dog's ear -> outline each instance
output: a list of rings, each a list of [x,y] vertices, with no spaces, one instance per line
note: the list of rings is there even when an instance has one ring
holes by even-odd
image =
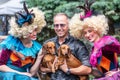
[[[47,52],[47,44],[44,44],[42,47],[42,54],[46,54]]]
[[[55,45],[55,55],[57,55],[58,51],[57,53],[57,49]]]
[[[61,56],[61,47],[59,47],[58,50],[58,56]]]
[[[70,57],[72,53],[71,49],[69,47],[68,49],[68,57]]]

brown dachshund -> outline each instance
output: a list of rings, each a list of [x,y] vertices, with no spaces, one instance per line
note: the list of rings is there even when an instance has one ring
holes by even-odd
[[[64,44],[60,46],[58,50],[58,63],[56,64],[63,64],[65,58],[66,60],[66,61],[68,68],[76,68],[82,65],[82,63],[74,56],[73,55],[71,51],[69,46],[65,44]],[[87,80],[88,78],[88,76],[79,76],[80,78],[80,80]]]
[[[43,45],[42,52],[43,55],[44,53],[44,56],[41,63],[43,67],[49,68],[53,71],[51,72],[55,72],[55,67],[54,62],[56,55],[55,57],[56,51],[55,43],[53,42],[47,42],[47,43]]]

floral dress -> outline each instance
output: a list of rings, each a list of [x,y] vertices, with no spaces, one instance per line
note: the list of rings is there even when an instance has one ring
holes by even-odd
[[[41,45],[35,41],[32,41],[33,43],[32,47],[28,48],[23,46],[22,42],[19,39],[12,36],[8,36],[8,38],[1,43],[0,46],[1,50],[0,57],[0,65],[6,65],[11,68],[18,71],[23,72],[29,72],[29,70],[33,64],[37,55],[37,54],[41,48]],[[31,77],[24,75],[18,74],[14,72],[4,72],[0,71],[0,80],[39,80],[36,78]],[[18,56],[20,55],[24,55],[25,58],[22,58]]]

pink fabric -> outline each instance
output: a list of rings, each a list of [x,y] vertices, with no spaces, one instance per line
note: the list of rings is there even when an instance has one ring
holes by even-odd
[[[94,46],[92,50],[90,58],[90,62],[92,66],[96,66],[97,64],[97,57],[98,59],[101,55],[102,57],[102,48],[104,47],[105,50],[115,52],[119,54],[120,54],[120,44],[114,37],[110,36],[105,36],[103,37],[98,41],[94,43]],[[94,48],[96,51],[93,51]]]
[[[11,52],[13,51],[6,49],[2,49],[1,53],[0,54],[0,65],[6,65],[8,61],[10,58]],[[14,65],[19,67],[23,66],[21,64],[21,61],[20,60],[16,60],[18,61],[10,62]]]
[[[83,19],[91,16],[92,15],[92,11],[88,11],[84,16],[82,15],[80,15],[80,19]]]
[[[120,71],[119,71],[111,76],[106,76],[101,78],[95,79],[93,80],[120,80]]]
[[[4,50],[3,48],[0,54],[0,65],[2,65],[6,64],[9,58],[11,51],[6,49]]]

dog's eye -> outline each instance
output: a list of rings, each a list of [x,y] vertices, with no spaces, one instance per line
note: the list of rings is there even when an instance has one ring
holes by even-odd
[[[47,47],[50,49],[52,49],[52,47]]]
[[[62,49],[67,49],[65,47]]]

